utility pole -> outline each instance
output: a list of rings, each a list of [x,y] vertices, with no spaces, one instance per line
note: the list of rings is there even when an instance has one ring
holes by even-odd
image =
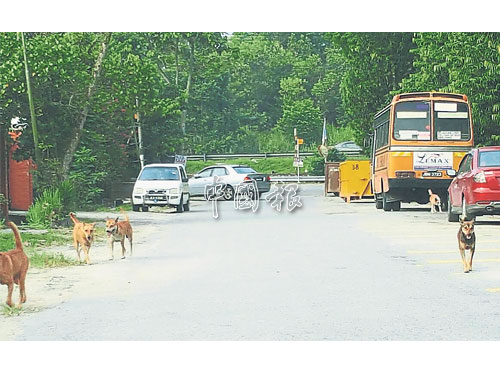
[[[141,166],[141,170],[144,166],[144,154],[143,149],[142,134],[142,130],[139,111],[139,106],[138,97],[136,97],[136,121],[137,127],[138,141],[139,159]]]
[[[300,183],[300,167],[304,166],[303,165],[303,163],[300,157],[300,144],[303,144],[304,140],[302,138],[298,138],[297,134],[297,130],[298,129],[294,128],[295,152],[294,163],[295,164],[293,165],[297,167],[297,182]]]
[[[1,213],[3,217],[7,222],[8,218],[8,200],[9,196],[8,191],[8,176],[7,172],[8,168],[8,161],[6,143],[5,131],[2,125],[0,123],[0,193],[4,195],[5,201],[0,200],[0,207]]]
[[[31,85],[30,75],[27,57],[25,42],[24,37],[24,32],[20,32],[21,36],[23,52],[25,69],[26,81],[30,112],[32,129],[33,135],[34,146],[35,156],[35,163],[37,164],[41,162],[41,155],[39,146],[38,133],[33,98],[32,94]]]

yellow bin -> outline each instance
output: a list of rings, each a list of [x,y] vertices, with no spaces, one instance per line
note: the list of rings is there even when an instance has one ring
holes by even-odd
[[[371,188],[370,173],[371,166],[369,160],[351,160],[340,163],[339,168],[340,191],[339,196],[349,203],[351,199],[357,199],[373,197],[373,193]]]

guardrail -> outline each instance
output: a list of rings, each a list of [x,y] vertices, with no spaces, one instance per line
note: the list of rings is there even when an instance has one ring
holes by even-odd
[[[287,153],[269,153],[239,154],[213,154],[191,155],[186,155],[187,160],[214,160],[221,159],[244,158],[260,158],[283,157],[294,157],[296,153],[291,152]],[[319,156],[319,154],[315,152],[301,152],[300,155],[301,157],[312,156]],[[344,154],[352,156],[360,155],[362,153],[355,151],[349,151],[347,152],[343,152]]]
[[[297,182],[297,176],[295,175],[270,175],[270,178],[271,182]],[[300,176],[300,182],[324,182],[325,180],[325,176],[311,176],[303,175],[305,176]]]

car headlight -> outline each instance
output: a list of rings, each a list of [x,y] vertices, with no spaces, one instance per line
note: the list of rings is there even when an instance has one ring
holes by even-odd
[[[134,194],[142,194],[144,193],[144,189],[142,188],[137,188],[135,189],[134,190]]]
[[[179,192],[179,189],[177,188],[173,188],[169,190],[169,192],[171,195],[176,194],[180,193]]]

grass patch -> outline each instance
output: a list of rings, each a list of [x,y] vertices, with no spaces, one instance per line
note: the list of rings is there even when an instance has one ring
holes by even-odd
[[[132,211],[132,205],[131,203],[127,203],[116,207],[109,207],[104,205],[100,206],[96,206],[92,209],[97,212],[120,212],[121,210],[122,209],[127,212],[128,211]]]
[[[59,230],[47,230],[46,232],[32,233],[21,233],[22,240],[24,245],[24,249],[30,260],[30,266],[36,268],[48,268],[68,266],[77,264],[77,262],[67,257],[60,253],[52,253],[44,251],[40,248],[44,247],[66,245],[72,243],[72,231],[68,229],[61,229]],[[14,239],[11,231],[0,233],[0,252],[4,251],[8,251],[14,248]]]
[[[14,305],[13,307],[9,307],[9,306],[5,304],[3,305],[2,306],[2,314],[9,317],[14,316],[19,316],[22,312],[22,307],[18,307]]]
[[[50,253],[42,251],[32,250],[26,252],[30,260],[30,266],[36,268],[50,268],[70,266],[78,264],[78,261],[66,257],[60,253]]]

